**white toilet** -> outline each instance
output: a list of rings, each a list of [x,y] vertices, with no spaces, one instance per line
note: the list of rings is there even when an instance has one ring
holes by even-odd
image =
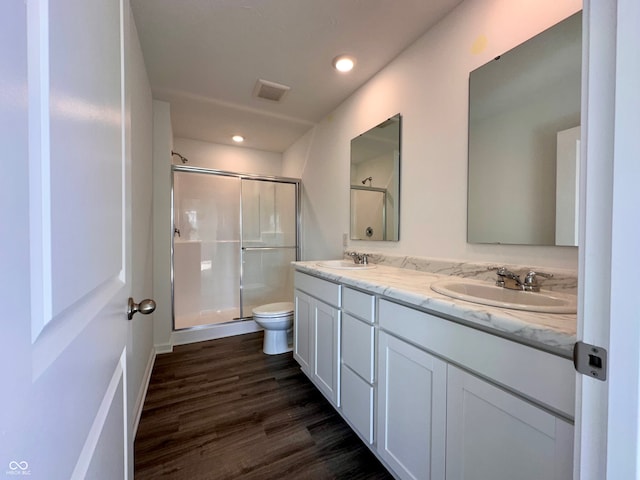
[[[252,310],[253,318],[264,330],[263,353],[271,355],[280,354],[288,352],[292,350],[288,342],[288,331],[292,328],[293,322],[293,314],[294,306],[292,302],[279,302],[264,305],[257,307]]]

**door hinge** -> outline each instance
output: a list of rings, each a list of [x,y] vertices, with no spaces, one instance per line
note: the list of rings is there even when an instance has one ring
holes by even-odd
[[[574,367],[578,372],[601,381],[605,381],[607,377],[607,351],[605,348],[588,344],[580,341],[574,344],[573,359]]]

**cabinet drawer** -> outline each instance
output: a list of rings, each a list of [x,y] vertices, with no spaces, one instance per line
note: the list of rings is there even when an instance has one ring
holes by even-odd
[[[375,296],[362,292],[353,289],[348,287],[343,287],[343,309],[347,312],[357,317],[370,323],[374,323],[375,319]]]
[[[342,361],[351,368],[359,375],[370,383],[374,382],[374,327],[359,320],[350,315],[345,313],[343,316],[342,331]]]
[[[363,380],[344,365],[342,367],[342,384],[341,388],[342,404],[342,410],[344,415],[358,432],[369,444],[373,444],[373,413],[374,391],[373,387]]]
[[[295,270],[294,280],[296,288],[324,302],[336,307],[341,307],[341,294],[340,285],[305,274]]]

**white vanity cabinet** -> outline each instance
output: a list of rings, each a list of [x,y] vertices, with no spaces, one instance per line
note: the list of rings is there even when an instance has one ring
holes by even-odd
[[[343,310],[341,348],[342,355],[341,370],[341,408],[343,416],[368,444],[372,444],[374,440],[375,348],[375,296],[347,287],[343,287]]]
[[[447,405],[447,364],[440,359],[408,343],[381,331],[379,338],[378,425],[377,452],[400,479],[445,480],[445,444]]]
[[[575,376],[569,360],[519,344],[416,310],[384,300],[379,301],[380,338],[379,343],[378,420],[378,452],[400,478],[417,478],[457,480],[504,480],[521,479],[570,480],[572,475],[573,425],[550,412],[550,408],[569,414],[573,411],[573,384]]]
[[[294,309],[294,357],[298,362],[307,376],[311,379],[318,388],[337,408],[340,404],[340,366],[341,285],[295,271]]]
[[[575,383],[575,372],[569,359],[466,325],[464,319],[449,319],[359,288],[340,284],[295,271],[295,341],[294,356],[304,371],[397,479],[427,480],[568,480],[572,478]]]

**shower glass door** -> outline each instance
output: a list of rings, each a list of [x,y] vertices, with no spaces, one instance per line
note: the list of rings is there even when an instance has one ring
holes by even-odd
[[[291,262],[297,260],[297,185],[293,183],[243,178],[241,186],[242,196],[242,265],[241,308],[243,316],[250,317],[253,308],[260,305],[277,302],[292,301],[293,289],[293,277]]]
[[[293,270],[290,262],[298,260],[298,210],[299,180],[251,176],[184,166],[173,166],[173,217],[174,225],[173,248],[173,298],[174,330],[180,330],[253,318],[252,310],[257,306],[269,303],[292,301],[293,291]]]
[[[174,329],[181,329],[210,324],[223,323],[241,317],[239,285],[240,281],[240,178],[231,176],[223,176],[174,170],[173,183],[174,246],[173,257],[173,285]]]

